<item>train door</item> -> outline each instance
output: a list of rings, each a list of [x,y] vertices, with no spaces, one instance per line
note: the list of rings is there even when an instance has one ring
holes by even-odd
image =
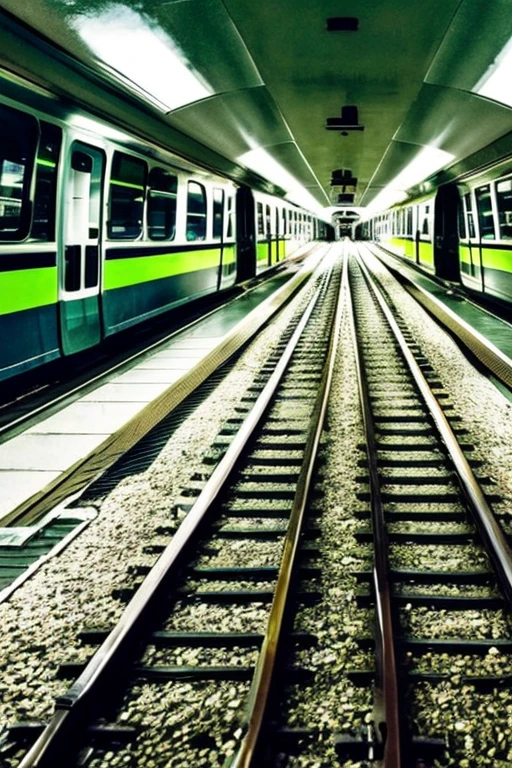
[[[71,354],[95,345],[101,340],[100,310],[99,301],[100,284],[101,244],[100,240],[105,156],[103,150],[75,140],[69,150],[67,161],[65,191],[60,293],[60,316],[63,354]]]
[[[256,239],[255,216],[255,204],[252,192],[248,187],[242,186],[236,191],[236,230],[237,252],[237,281],[243,281],[253,277],[256,273]]]
[[[413,220],[414,246],[414,259],[416,264],[420,264],[420,208],[419,204],[414,206]]]
[[[215,188],[213,190],[213,229],[212,234],[214,240],[219,241],[219,264],[217,282],[217,291],[222,287],[222,279],[224,268],[223,262],[224,238],[224,218],[225,194],[223,189]]]
[[[436,195],[434,205],[434,262],[435,272],[438,277],[448,280],[458,282],[460,281],[459,242],[458,237],[458,222],[459,194],[456,186],[451,184],[439,187]]]
[[[279,246],[280,236],[280,212],[278,207],[276,205],[275,212],[275,263],[279,262],[279,250],[280,244]]]
[[[485,269],[488,262],[489,252],[486,259],[485,251],[489,241],[496,241],[496,228],[494,219],[493,200],[491,193],[491,184],[486,184],[475,189],[475,195],[478,219],[479,251],[481,290],[485,293],[486,283]]]
[[[265,228],[267,243],[267,265],[271,267],[272,261],[272,229],[271,210],[269,205],[265,205]]]

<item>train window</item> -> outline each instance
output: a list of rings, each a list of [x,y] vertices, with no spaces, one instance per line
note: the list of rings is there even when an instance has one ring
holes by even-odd
[[[264,233],[264,225],[263,210],[263,206],[261,203],[257,203],[257,211],[258,231],[258,235],[263,235]]]
[[[512,178],[497,182],[496,187],[500,234],[501,239],[512,240]]]
[[[413,210],[410,206],[407,210],[407,222],[406,235],[410,237],[412,237],[413,231]]]
[[[31,215],[29,198],[31,181],[38,135],[38,126],[35,118],[13,109],[0,105],[0,240],[22,240],[26,238],[29,231]]]
[[[62,132],[59,127],[41,121],[40,128],[41,132],[36,162],[36,170],[33,219],[30,234],[31,238],[41,241],[50,241],[55,239],[55,218],[56,202],[57,170],[62,138]]]
[[[282,207],[281,212],[281,229],[282,235],[286,235],[287,233],[287,224],[286,209]]]
[[[157,167],[150,171],[148,182],[147,226],[148,236],[151,240],[174,240],[176,231],[176,216],[178,180],[176,176],[161,168]]]
[[[464,210],[462,203],[458,207],[458,229],[459,239],[463,240],[467,239],[466,220]]]
[[[471,193],[464,194],[464,205],[467,216],[469,238],[476,238],[476,233],[474,223],[474,217],[472,209],[472,204]]]
[[[265,209],[265,215],[266,231],[268,238],[269,236],[270,239],[272,230],[271,229],[271,213],[270,206],[266,204]]]
[[[429,236],[430,232],[429,219],[430,206],[426,205],[423,210],[422,217],[422,221],[421,234]]]
[[[219,239],[222,238],[223,232],[224,208],[224,190],[220,189],[213,189],[213,238]]]
[[[203,185],[193,181],[188,181],[187,213],[186,239],[189,241],[203,240],[206,238],[207,224],[207,214],[206,191]]]
[[[233,238],[233,218],[234,198],[231,194],[227,199],[227,227],[226,238]]]
[[[145,162],[129,155],[116,151],[113,157],[109,195],[109,214],[107,226],[108,237],[112,239],[120,239],[133,240],[141,236],[147,171],[147,166]]]
[[[476,197],[480,237],[482,240],[487,239],[495,239],[495,234],[494,219],[492,205],[490,185],[488,184],[481,187],[476,190]]]

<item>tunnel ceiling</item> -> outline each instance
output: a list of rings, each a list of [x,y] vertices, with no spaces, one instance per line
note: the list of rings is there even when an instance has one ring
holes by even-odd
[[[171,148],[178,131],[230,161],[232,169],[249,168],[300,199],[300,189],[309,191],[322,207],[336,201],[340,188],[330,186],[333,169],[349,169],[358,180],[354,204],[367,205],[383,190],[407,188],[512,133],[512,69],[510,0],[429,0],[383,0],[324,3],[300,0],[262,4],[249,0],[30,0],[0,0],[8,19],[16,18],[59,53],[51,67],[41,68],[27,53],[32,43],[25,37],[25,50],[0,32],[0,63],[25,74],[61,94],[66,93],[95,108],[95,89],[81,89],[66,63],[68,55],[87,71],[140,101],[141,113],[168,125]],[[340,116],[343,106],[357,106],[359,123],[365,130],[327,131],[326,119]],[[327,18],[336,16],[357,18],[358,31],[327,31]],[[244,181],[243,169],[231,173]],[[502,74],[508,65],[508,79]]]

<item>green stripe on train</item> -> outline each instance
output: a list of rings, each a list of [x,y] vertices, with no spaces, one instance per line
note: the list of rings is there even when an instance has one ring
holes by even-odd
[[[30,309],[56,303],[57,299],[57,267],[46,267],[45,268],[29,269],[0,272],[0,315]]]
[[[268,244],[266,241],[257,244],[257,261],[260,262],[264,261],[267,262],[268,260]]]
[[[484,267],[486,267],[507,272],[512,272],[512,251],[509,249],[487,249],[483,244],[482,251],[482,259]]]
[[[395,249],[400,251],[403,256],[410,259],[415,260],[416,256],[416,252],[415,243],[412,239],[408,238],[396,237],[391,237],[390,243]]]
[[[164,254],[158,255],[106,260],[104,267],[104,289],[110,290],[168,277],[218,266],[220,259],[220,248],[179,253]]]
[[[434,264],[433,251],[433,247],[431,242],[427,242],[419,241],[419,263],[433,268]]]
[[[479,244],[471,244],[471,251],[468,243],[459,243],[459,256],[462,263],[480,265],[480,258],[482,258],[484,268],[488,268],[505,272],[512,272],[512,249],[487,248],[483,244],[481,255]]]
[[[236,249],[234,245],[230,245],[228,246],[224,246],[223,251],[223,264],[226,265],[232,263],[236,261]]]

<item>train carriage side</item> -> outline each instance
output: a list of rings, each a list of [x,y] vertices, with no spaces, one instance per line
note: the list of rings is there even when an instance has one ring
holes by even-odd
[[[12,101],[6,99],[0,107],[0,381],[60,357],[59,338],[58,287],[58,258],[56,236],[56,204],[62,129],[48,120],[39,119],[36,112],[19,110]]]
[[[373,237],[399,256],[412,261],[428,271],[434,271],[434,249],[433,242],[434,220],[434,196],[430,195],[407,204],[396,206],[389,211],[374,218],[371,227],[366,230],[371,231]]]
[[[3,92],[0,109],[0,381],[65,355],[70,355],[97,345],[104,338],[195,298],[228,287],[270,267],[294,253],[299,246],[317,236],[321,227],[312,215],[285,200],[245,188],[175,157],[169,151],[126,133],[105,121],[29,88],[2,78]],[[237,224],[245,223],[239,243],[237,239]]]
[[[499,168],[459,186],[460,203],[459,224],[459,252],[461,281],[468,289],[486,294],[506,302],[512,302],[512,174],[509,166],[508,170]]]
[[[149,147],[147,153],[132,148],[141,142],[77,111],[72,114],[40,97],[35,107],[30,106],[23,88],[19,100],[4,96],[0,108],[0,370],[0,381],[55,359],[95,346],[102,338],[198,296],[231,286],[236,279],[235,185],[230,181],[201,171],[177,170],[163,151]],[[124,136],[124,143],[109,137]]]
[[[103,301],[104,331],[108,335],[197,297],[232,285],[236,278],[236,251],[234,213],[235,186],[230,182],[182,172],[167,166],[163,161],[116,149],[112,154],[108,196],[108,210],[105,234]]]
[[[256,252],[256,273],[258,274],[293,254],[300,246],[314,237],[314,217],[284,200],[264,193],[254,192],[254,209]]]

